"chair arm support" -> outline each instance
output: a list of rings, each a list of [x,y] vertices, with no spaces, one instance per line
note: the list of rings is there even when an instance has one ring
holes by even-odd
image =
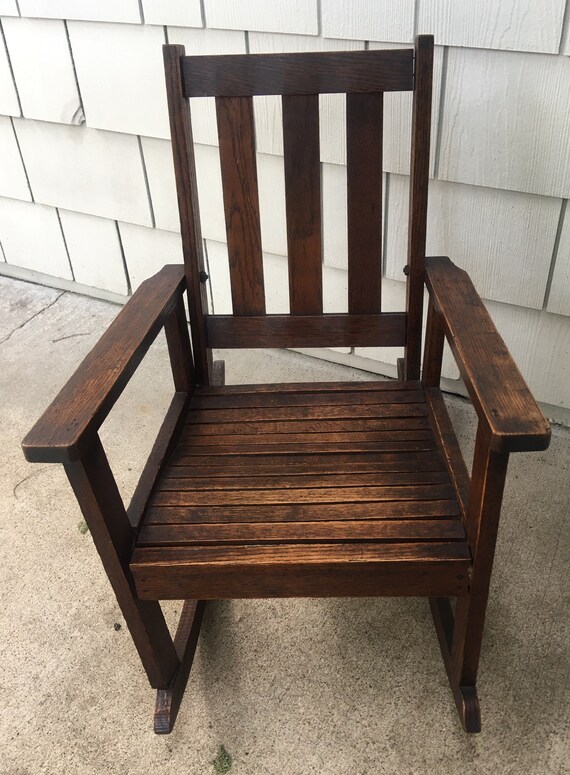
[[[68,463],[79,459],[116,401],[179,300],[185,287],[184,267],[180,265],[168,265],[141,285],[22,442],[25,458],[31,462],[53,462]]]
[[[496,452],[542,450],[548,447],[550,439],[550,426],[537,404],[471,281],[467,273],[455,265],[446,257],[426,258],[425,282],[436,312],[480,420],[484,421],[491,434],[491,448]]]

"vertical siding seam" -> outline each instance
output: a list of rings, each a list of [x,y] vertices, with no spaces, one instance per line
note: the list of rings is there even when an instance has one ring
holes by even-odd
[[[418,33],[419,8],[421,0],[415,0],[414,7],[413,25],[413,29],[412,40],[414,40]]]
[[[116,228],[123,268],[125,275],[126,282],[127,288],[127,295],[130,296],[132,295],[132,287],[129,274],[128,267],[121,234],[118,220],[114,221]]]
[[[80,87],[75,63],[68,26],[68,20],[63,20],[68,46],[71,62],[80,105],[80,111],[82,115],[82,121],[80,116],[77,111],[72,118],[72,123],[75,123],[75,119],[78,118],[77,125],[86,122],[85,114],[85,110]]]
[[[75,282],[76,280],[72,262],[66,238],[60,214],[58,206],[55,209],[63,241],[69,265],[72,277],[72,281]]]
[[[440,90],[440,98],[435,136],[434,166],[433,171],[434,178],[439,179],[443,120],[444,115],[448,65],[449,47],[445,46],[443,51]]]
[[[22,17],[22,15],[19,4],[19,0],[15,0],[15,3],[18,13],[19,16]]]
[[[8,64],[17,99],[18,105],[20,112],[20,116],[23,116],[23,111],[19,93],[17,84],[6,39],[5,34],[3,28],[2,21],[0,18],[0,33],[5,51]]]
[[[156,228],[156,223],[148,176],[144,155],[141,136],[137,135],[137,139],[139,148],[142,167],[144,180],[145,184],[149,207],[150,214],[151,218],[151,224],[152,228]]]
[[[555,237],[550,265],[546,285],[542,309],[546,310],[549,299],[556,264],[558,255],[559,247],[568,201],[567,199],[563,199],[560,210],[560,214]]]
[[[206,239],[202,239],[203,245],[205,268],[206,266],[206,272],[208,276],[208,284],[210,292],[209,297],[209,301],[211,309],[211,314],[215,314],[214,303],[214,298],[212,280],[209,264],[207,241]]]
[[[564,14],[562,24],[561,35],[559,49],[558,53],[563,54],[565,50],[570,30],[570,0],[567,0]]]
[[[163,27],[165,40],[166,44],[169,44],[168,32],[168,28],[167,25],[164,25]]]
[[[249,31],[244,31],[245,48],[246,54],[250,53]]]
[[[19,140],[14,123],[13,117],[10,117],[10,120],[14,134],[16,143],[21,161],[32,202],[35,202],[35,200],[31,185],[22,152]]]
[[[322,37],[322,0],[316,0],[317,20],[317,37]]]
[[[207,27],[206,17],[205,6],[204,0],[199,0],[201,19],[202,23],[202,27],[205,28]]]
[[[139,12],[141,20],[141,24],[145,25],[145,18],[144,13],[143,2],[142,0],[138,0]]]
[[[384,197],[384,201],[382,211],[383,222],[382,243],[382,277],[385,278],[387,269],[387,255],[388,239],[388,217],[389,197],[391,173],[385,172]]]

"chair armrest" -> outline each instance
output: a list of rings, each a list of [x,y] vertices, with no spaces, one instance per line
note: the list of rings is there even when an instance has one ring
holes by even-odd
[[[485,421],[491,433],[491,448],[497,452],[541,450],[548,448],[550,437],[550,426],[532,395],[471,281],[468,274],[445,257],[426,258],[425,281],[432,301],[479,418]]]
[[[26,459],[31,462],[56,462],[67,463],[79,459],[121,393],[175,306],[185,287],[184,267],[180,265],[168,265],[141,285],[25,438],[22,445]]]

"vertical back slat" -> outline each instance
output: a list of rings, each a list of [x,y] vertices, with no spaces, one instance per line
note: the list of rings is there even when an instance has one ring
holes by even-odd
[[[237,315],[248,315],[265,314],[265,304],[257,174],[256,163],[253,106],[252,97],[216,97],[216,105],[228,250],[233,311]]]
[[[355,314],[371,314],[381,312],[382,251],[382,144],[383,122],[383,93],[348,93],[347,98],[347,163],[348,245],[348,312]]]
[[[205,285],[200,279],[204,270],[204,257],[200,223],[193,142],[188,101],[183,95],[182,88],[181,58],[186,53],[183,45],[164,45],[163,52],[173,157],[185,268],[196,378],[197,384],[209,384],[212,361],[211,350],[207,347],[205,319],[208,308],[207,294]]]
[[[428,189],[432,93],[433,45],[433,36],[425,35],[417,37],[415,48],[415,75],[413,107],[410,192],[409,209],[408,256],[407,301],[407,313],[408,317],[405,356],[404,377],[408,380],[418,380],[420,375],[423,298]]]
[[[285,183],[289,274],[290,313],[295,314],[321,314],[323,310],[322,293],[322,261],[319,120],[318,95],[287,95],[282,97]]]

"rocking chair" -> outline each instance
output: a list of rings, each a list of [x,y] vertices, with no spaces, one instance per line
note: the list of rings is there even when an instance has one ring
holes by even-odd
[[[63,463],[152,686],[157,690],[155,732],[171,731],[188,680],[206,600],[236,598],[363,596],[426,596],[429,600],[451,688],[465,731],[480,731],[476,682],[488,592],[509,453],[547,448],[550,429],[466,273],[446,258],[425,258],[433,46],[432,36],[420,36],[414,49],[327,53],[186,57],[183,46],[165,45],[164,60],[185,266],[169,265],[143,283],[22,443],[28,461]],[[125,509],[98,435],[99,428],[158,333],[165,328],[175,387],[174,396],[129,508]],[[393,346],[405,348],[397,381],[302,384],[224,385],[223,362],[212,362],[212,348],[303,348],[332,346]],[[383,93],[413,91],[409,237],[406,312],[383,312],[381,288]],[[266,314],[260,229],[252,96],[282,94],[290,307],[289,315]],[[348,314],[323,314],[321,209],[318,94],[347,94]],[[233,315],[209,315],[188,97],[214,96],[216,100]],[[449,343],[479,418],[473,466],[469,476],[439,388],[444,338]],[[171,638],[158,600],[186,600],[175,639]],[[423,371],[420,367],[424,283],[429,293]],[[189,306],[191,342],[184,307],[185,295]]]

